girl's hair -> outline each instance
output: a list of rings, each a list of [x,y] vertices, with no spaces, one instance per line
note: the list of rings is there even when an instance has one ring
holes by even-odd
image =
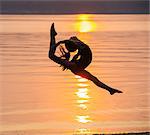
[[[74,52],[78,49],[77,48],[73,41],[69,40],[65,43],[65,45],[66,49],[70,52]]]

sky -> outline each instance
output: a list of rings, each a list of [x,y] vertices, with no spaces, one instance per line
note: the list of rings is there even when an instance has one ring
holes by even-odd
[[[148,0],[0,0],[1,2],[1,13],[4,14],[10,14],[8,13],[15,14],[19,13],[22,14],[32,14],[30,13],[39,14],[56,14],[79,13],[104,13],[112,13],[110,14],[117,13],[148,13],[149,9],[148,4]],[[64,4],[65,1],[69,3],[68,4]],[[31,3],[29,2],[34,1]],[[25,3],[25,4],[23,3],[24,1]]]

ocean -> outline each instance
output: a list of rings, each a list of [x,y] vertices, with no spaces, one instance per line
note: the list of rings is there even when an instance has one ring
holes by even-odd
[[[149,99],[150,93],[149,89],[150,79],[149,77],[150,73],[150,56],[148,15],[110,15],[77,14],[73,15],[0,15],[0,102],[0,135],[76,135],[91,134],[141,132],[150,131],[149,117],[150,113]],[[61,40],[68,39],[72,36],[76,36],[84,42],[91,48],[93,55],[93,60],[87,69],[91,73],[103,82],[112,87],[123,91],[123,93],[111,95],[105,90],[96,86],[96,85],[89,81],[73,74],[68,70],[63,72],[60,66],[52,61],[48,58],[49,42],[49,29],[53,21],[58,34],[56,37],[57,42]]]

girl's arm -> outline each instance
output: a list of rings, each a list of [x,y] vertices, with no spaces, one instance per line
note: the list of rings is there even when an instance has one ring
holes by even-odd
[[[69,41],[67,40],[61,40],[63,41],[58,41],[60,42],[56,43],[56,47],[60,45],[61,44],[65,44],[65,43]]]
[[[55,53],[52,53],[51,49],[49,52],[49,58],[58,64],[62,65],[68,69],[72,70],[76,65],[76,64],[65,59],[62,59],[54,54]]]

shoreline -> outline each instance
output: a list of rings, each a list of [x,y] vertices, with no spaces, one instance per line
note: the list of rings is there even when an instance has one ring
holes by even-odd
[[[136,132],[122,133],[124,132],[120,133],[85,133],[87,132],[83,133],[73,133],[65,132],[67,133],[63,132],[64,133],[59,132],[60,135],[150,135],[150,132],[145,132],[147,131],[143,132]],[[4,131],[0,132],[1,133],[3,134],[1,135],[11,135],[9,134],[14,135],[16,135],[17,132],[17,135],[26,135],[26,134],[30,135],[30,133],[33,135],[42,135],[43,133],[41,132],[36,131],[38,132],[33,131],[35,132],[30,131],[32,132],[28,131]],[[50,135],[51,133],[52,132],[44,132],[44,134],[45,135]],[[59,133],[57,132],[55,133],[57,134]],[[54,135],[55,132],[53,132]]]
[[[130,132],[132,133],[120,133],[106,134],[91,134],[94,135],[150,135],[150,132],[132,132],[134,133]],[[79,134],[74,134],[77,135],[81,135]],[[86,135],[91,135],[89,134],[88,134]]]

